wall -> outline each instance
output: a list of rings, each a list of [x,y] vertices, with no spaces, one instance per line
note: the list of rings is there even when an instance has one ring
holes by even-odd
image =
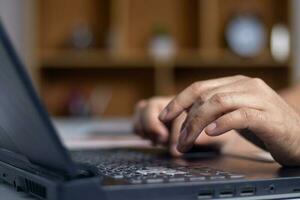
[[[8,32],[11,39],[19,55],[31,72],[36,64],[35,47],[36,41],[35,43],[36,35],[36,22],[35,8],[34,4],[36,0],[0,0],[0,16],[5,27]]]

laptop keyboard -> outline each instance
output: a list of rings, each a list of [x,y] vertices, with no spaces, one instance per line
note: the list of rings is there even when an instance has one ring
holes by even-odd
[[[125,180],[133,184],[158,183],[173,182],[188,182],[211,181],[217,181],[241,179],[244,178],[244,175],[227,172],[209,167],[205,166],[180,166],[171,162],[171,161],[166,158],[160,157],[159,156],[144,152],[127,150],[91,150],[87,151],[75,151],[71,152],[72,158],[77,162],[92,165],[97,167],[100,173],[112,178]]]

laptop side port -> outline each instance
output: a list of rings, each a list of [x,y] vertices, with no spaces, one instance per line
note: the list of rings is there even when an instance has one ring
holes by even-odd
[[[222,189],[219,193],[219,197],[221,198],[225,198],[234,197],[234,189],[232,188],[224,188],[226,189]]]
[[[198,197],[199,200],[201,200],[212,199],[214,195],[214,193],[212,189],[203,189],[205,190],[200,190],[197,197]]]
[[[242,187],[240,192],[240,196],[250,196],[255,195],[256,189],[255,187],[251,186],[245,186],[247,187]]]
[[[293,192],[298,193],[300,193],[300,188],[295,188],[294,187]]]
[[[25,178],[25,182],[26,190],[33,195],[38,197],[41,198],[46,199],[47,197],[47,191],[46,187],[40,184]]]

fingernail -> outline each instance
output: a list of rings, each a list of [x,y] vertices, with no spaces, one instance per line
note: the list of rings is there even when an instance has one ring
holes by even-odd
[[[185,140],[187,136],[187,127],[184,127],[181,132],[180,135],[180,140]]]
[[[209,135],[214,135],[216,131],[217,124],[214,122],[210,124],[206,127],[205,132]]]
[[[180,152],[183,152],[185,148],[185,142],[187,135],[187,127],[184,127],[181,132],[180,134],[178,143],[177,148]]]
[[[168,112],[166,108],[160,113],[159,118],[160,120],[164,121],[166,119]]]

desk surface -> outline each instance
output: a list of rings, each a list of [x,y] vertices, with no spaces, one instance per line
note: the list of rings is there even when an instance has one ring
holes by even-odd
[[[11,187],[1,182],[0,183],[0,193],[1,199],[10,200],[36,200],[36,198],[34,198],[22,192],[16,192],[13,187]]]

